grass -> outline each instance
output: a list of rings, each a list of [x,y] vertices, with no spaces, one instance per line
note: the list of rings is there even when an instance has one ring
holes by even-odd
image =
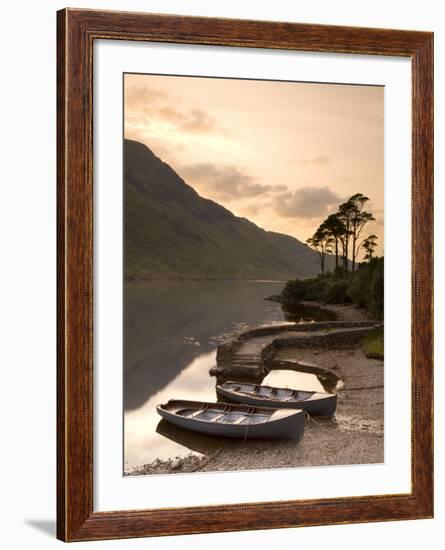
[[[384,359],[384,345],[383,328],[379,328],[371,331],[367,336],[364,341],[363,346],[363,350],[367,358]]]

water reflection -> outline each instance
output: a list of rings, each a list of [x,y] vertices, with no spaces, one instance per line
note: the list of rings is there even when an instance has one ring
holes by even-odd
[[[189,449],[162,436],[156,430],[160,417],[156,411],[156,405],[166,402],[170,399],[175,398],[188,399],[202,401],[214,401],[216,397],[215,379],[209,376],[208,371],[215,362],[215,351],[203,355],[195,359],[164,388],[156,393],[142,406],[136,410],[125,412],[125,462],[127,467],[151,462],[157,458],[164,460],[179,455],[183,456],[189,453]]]
[[[217,450],[224,446],[240,445],[240,440],[232,438],[222,438],[209,436],[188,430],[182,429],[162,419],[157,425],[156,432],[161,435],[189,450],[193,451],[197,454],[203,455],[208,454]]]
[[[153,281],[144,283],[127,283],[125,287],[125,349],[124,353],[125,377],[125,410],[133,410],[139,408],[153,395],[168,384],[197,357],[216,349],[217,345],[229,335],[252,326],[284,321],[280,304],[264,300],[266,296],[279,293],[284,283],[278,282],[212,281],[189,281],[179,282]]]
[[[336,315],[331,311],[299,303],[294,303],[292,304],[283,304],[281,305],[285,320],[289,322],[311,321],[312,320],[318,322],[336,320]]]
[[[287,318],[280,304],[264,300],[266,296],[279,293],[282,287],[280,282],[210,281],[166,282],[157,281],[144,283],[127,283],[125,290],[125,371],[124,382],[125,404],[125,469],[151,462],[157,458],[161,460],[192,453],[205,454],[233,441],[201,436],[168,426],[156,413],[156,405],[174,398],[208,401],[216,400],[215,379],[207,373],[215,363],[217,345],[229,335],[253,326],[264,324],[282,323]],[[271,385],[295,387],[318,391],[320,386],[316,376],[288,371],[272,371],[264,381]],[[315,319],[315,312],[306,309],[306,320]]]

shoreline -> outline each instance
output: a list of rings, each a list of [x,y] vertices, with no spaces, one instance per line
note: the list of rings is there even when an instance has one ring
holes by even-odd
[[[322,302],[312,301],[300,301],[301,304],[331,311],[337,315],[337,321],[372,321],[378,324],[378,321],[371,318],[368,313],[364,308],[360,308],[354,304],[326,304]]]
[[[367,311],[363,308],[360,308],[356,305],[352,303],[346,304],[327,304],[321,301],[303,300],[284,300],[281,295],[273,295],[265,298],[266,300],[282,304],[300,304],[305,306],[318,308],[333,312],[336,316],[336,321],[375,321],[369,315]]]
[[[298,363],[316,365],[319,370],[331,374],[342,383],[337,386],[337,410],[334,418],[316,417],[307,419],[304,437],[300,443],[284,440],[248,440],[244,442],[222,442],[220,447],[205,456],[190,452],[187,456],[178,456],[165,460],[157,459],[150,463],[131,468],[125,475],[169,474],[220,471],[232,471],[334,465],[382,463],[384,459],[383,454],[383,360],[367,358],[362,351],[362,337],[349,345],[331,348],[314,345],[302,348],[291,344],[275,349],[270,359],[272,367],[300,370]],[[378,323],[368,319],[366,312],[352,305],[331,305],[307,301],[302,304],[329,309],[336,314],[339,324],[369,324]],[[332,330],[324,330],[325,336],[332,334]],[[321,323],[310,323],[317,326]]]

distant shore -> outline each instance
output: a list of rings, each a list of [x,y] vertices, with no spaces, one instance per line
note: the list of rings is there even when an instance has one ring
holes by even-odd
[[[229,445],[225,444],[216,450],[204,456],[193,454],[183,457],[173,457],[168,460],[158,460],[132,468],[126,475],[134,475],[244,470],[311,466],[382,463],[384,459],[383,450],[383,360],[366,358],[362,350],[361,344],[357,343],[346,349],[328,349],[321,347],[313,347],[305,349],[288,347],[278,350],[273,360],[278,364],[291,366],[296,360],[314,364],[327,371],[335,372],[344,385],[337,392],[338,398],[337,411],[334,418],[309,418],[306,423],[305,435],[301,442],[268,440],[237,442]],[[308,305],[329,309],[335,313],[339,321],[367,321],[367,312],[352,305],[328,305],[315,302],[303,302]]]

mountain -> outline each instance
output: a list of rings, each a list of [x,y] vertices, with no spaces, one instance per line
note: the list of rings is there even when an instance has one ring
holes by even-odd
[[[178,175],[171,167],[160,159],[145,145],[131,140],[124,140],[125,187],[125,276],[130,279],[180,278],[253,279],[285,280],[290,278],[314,276],[319,273],[319,263],[317,254],[298,240],[290,236],[263,230],[247,219],[238,217],[217,203],[203,198]]]

